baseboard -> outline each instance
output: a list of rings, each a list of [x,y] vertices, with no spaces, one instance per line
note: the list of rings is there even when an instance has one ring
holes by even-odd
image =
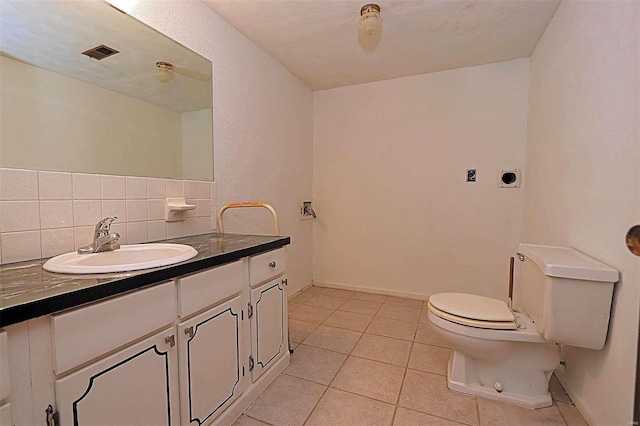
[[[561,366],[554,371],[554,373],[562,385],[576,407],[589,426],[597,424],[593,416],[588,408],[583,401],[571,386],[565,371],[563,367]]]
[[[400,297],[424,300],[428,300],[429,296],[425,294],[401,291],[384,289],[350,285],[318,281],[313,280],[313,285],[318,287],[331,288],[355,291],[360,291],[369,293]]]
[[[287,298],[288,300],[293,298],[312,286],[314,285],[313,281],[310,281],[299,289],[288,295],[287,294]]]

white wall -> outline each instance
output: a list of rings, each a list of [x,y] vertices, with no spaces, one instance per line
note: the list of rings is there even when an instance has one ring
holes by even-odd
[[[624,238],[628,228],[640,222],[640,190],[639,77],[638,54],[640,49],[638,25],[640,18],[638,2],[570,2],[564,1],[531,56],[529,115],[527,150],[527,184],[523,225],[523,239],[533,243],[571,246],[618,269],[622,278],[615,288],[615,297],[607,344],[601,351],[563,347],[563,357],[567,363],[566,369],[559,368],[561,380],[591,425],[626,425],[632,420],[640,291],[640,261],[626,250]]]
[[[288,248],[289,293],[311,281],[312,230],[310,221],[298,221],[298,199],[311,196],[313,103],[311,90],[282,66],[200,1],[141,0],[129,11],[132,15],[209,59],[213,62],[214,98],[214,168],[218,191],[217,198],[219,207],[228,202],[263,201],[272,204],[280,214],[281,234],[291,236],[292,243]],[[273,233],[271,218],[266,209],[259,212],[243,213],[225,212],[225,231],[241,233]]]
[[[314,231],[314,281],[419,296],[445,291],[465,291],[503,299],[507,298],[509,257],[514,254],[520,241],[523,189],[498,189],[498,175],[501,168],[524,168],[528,79],[528,58],[505,62],[314,92],[314,206],[318,216]],[[467,168],[477,168],[477,183],[465,183]]]

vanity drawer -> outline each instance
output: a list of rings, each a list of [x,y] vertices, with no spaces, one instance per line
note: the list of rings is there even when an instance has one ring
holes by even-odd
[[[237,261],[232,263],[217,267],[191,275],[179,278],[178,283],[180,317],[184,317],[220,302],[242,291],[244,282],[243,265],[243,261]]]
[[[250,258],[250,284],[252,287],[279,275],[284,273],[286,270],[286,253],[284,248],[280,248]]]
[[[174,322],[176,317],[175,287],[172,281],[67,312],[52,316],[51,321],[54,361],[54,370],[58,375],[85,363]]]

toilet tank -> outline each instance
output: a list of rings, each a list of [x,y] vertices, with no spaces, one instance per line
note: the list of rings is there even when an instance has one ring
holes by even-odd
[[[539,332],[546,340],[572,346],[593,349],[602,349],[606,340],[614,285],[619,279],[618,271],[572,248],[546,246],[527,244],[520,244],[519,249],[521,264],[519,283],[514,287],[515,309],[525,313],[533,319]]]

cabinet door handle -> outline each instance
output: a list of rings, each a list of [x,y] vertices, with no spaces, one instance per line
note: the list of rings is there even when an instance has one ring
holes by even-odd
[[[172,336],[165,337],[165,343],[169,344],[170,347],[174,347],[175,345],[175,337],[174,335],[170,335]]]
[[[184,333],[190,337],[191,339],[194,335],[194,331],[193,326],[192,326],[185,328]]]
[[[276,266],[276,262],[274,261],[272,261],[267,265],[273,268],[277,267]]]

